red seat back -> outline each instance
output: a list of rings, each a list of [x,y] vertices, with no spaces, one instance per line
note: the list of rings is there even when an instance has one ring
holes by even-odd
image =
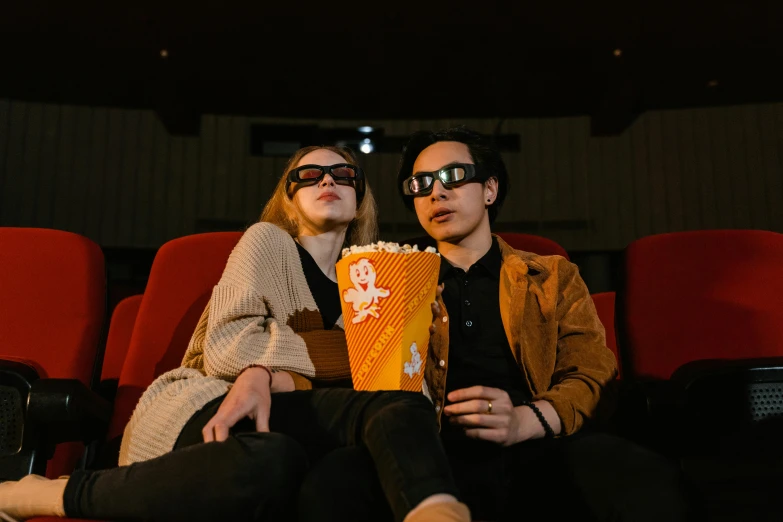
[[[603,292],[591,295],[599,317],[606,331],[606,341],[608,348],[612,350],[618,362],[618,379],[621,375],[621,364],[616,340],[615,327],[615,292]]]
[[[78,234],[50,229],[2,227],[0,231],[0,341],[0,358],[21,361],[35,367],[41,377],[77,379],[89,387],[92,380],[104,325],[106,305],[106,278],[103,252],[96,243]],[[47,467],[47,476],[54,477],[72,471],[83,451],[83,444],[74,442],[59,445]]]
[[[183,356],[196,325],[225,267],[229,254],[242,235],[238,232],[221,232],[192,235],[169,241],[160,248],[154,260],[148,282],[141,303],[120,377],[113,415],[108,434],[109,439],[121,435],[142,393],[157,376],[180,365]]]
[[[668,379],[677,368],[688,362],[704,359],[739,359],[783,356],[783,234],[752,230],[724,230],[674,233],[651,236],[633,242],[626,248],[623,291],[618,297],[618,321],[625,376],[648,379]]]
[[[563,247],[553,240],[543,237],[529,234],[519,233],[512,233],[498,233],[497,235],[501,238],[513,248],[515,249],[533,253],[544,256],[549,255],[560,255],[566,259],[570,260],[568,253]]]
[[[124,299],[117,304],[112,314],[101,373],[101,382],[118,381],[130,344],[131,336],[143,296],[139,294]]]
[[[0,232],[0,340],[0,358],[31,361],[45,377],[78,379],[89,387],[92,376],[104,322],[106,301],[106,281],[103,255],[99,246],[87,238],[73,233],[48,229],[1,227]]]

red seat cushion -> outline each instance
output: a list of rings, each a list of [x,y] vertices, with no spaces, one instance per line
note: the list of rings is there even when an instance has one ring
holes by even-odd
[[[738,359],[783,356],[783,234],[753,230],[724,230],[674,233],[651,236],[635,241],[628,246],[625,253],[624,291],[618,302],[618,321],[623,337],[620,341],[624,352],[625,375],[648,379],[668,379],[677,368],[688,362],[704,359]]]
[[[229,254],[242,235],[238,232],[222,232],[192,235],[169,241],[161,247],[155,258],[134,326],[127,355],[120,376],[113,415],[108,434],[109,439],[121,435],[142,393],[157,376],[180,365],[183,356],[196,325],[225,267]]]

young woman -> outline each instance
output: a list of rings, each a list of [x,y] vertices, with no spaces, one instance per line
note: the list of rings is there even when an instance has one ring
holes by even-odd
[[[143,395],[124,433],[119,468],[97,471],[76,471],[71,477],[52,481],[32,475],[18,482],[0,484],[0,510],[13,517],[58,516],[112,520],[292,520],[291,507],[308,464],[335,449],[354,446],[365,448],[372,458],[384,492],[397,521],[470,521],[467,507],[456,500],[456,489],[440,439],[433,406],[422,394],[403,392],[359,392],[352,390],[334,265],[346,243],[369,243],[376,237],[376,209],[374,199],[353,153],[345,148],[309,147],[294,153],[259,222],[248,229],[234,250],[192,337],[181,367],[160,376]]]

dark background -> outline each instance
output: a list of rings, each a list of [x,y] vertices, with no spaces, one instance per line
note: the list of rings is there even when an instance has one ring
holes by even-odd
[[[244,2],[200,3],[144,0],[121,6],[111,2],[12,2],[0,8],[0,224],[7,226],[48,226],[81,232],[104,246],[115,298],[142,290],[156,247],[175,236],[210,230],[242,229],[257,215],[282,165],[282,158],[252,150],[253,125],[290,126],[289,144],[305,139],[296,128],[344,129],[344,140],[356,140],[356,124],[371,123],[379,130],[365,166],[386,198],[400,142],[412,130],[463,122],[511,141],[507,162],[520,180],[497,228],[546,235],[565,245],[580,266],[592,292],[611,290],[624,244],[650,233],[703,228],[762,228],[783,231],[781,168],[783,164],[783,1],[477,2],[473,1],[321,2]],[[418,235],[416,221],[394,202],[381,201],[381,229],[388,240]],[[525,210],[540,199],[539,210]]]

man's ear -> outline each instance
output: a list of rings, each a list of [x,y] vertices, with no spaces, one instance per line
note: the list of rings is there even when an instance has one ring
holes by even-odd
[[[492,205],[495,201],[497,197],[498,193],[498,181],[496,177],[492,177],[484,182],[484,197],[486,206]]]

